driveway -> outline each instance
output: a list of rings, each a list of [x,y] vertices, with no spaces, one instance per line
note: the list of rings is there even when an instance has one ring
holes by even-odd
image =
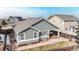
[[[16,48],[17,51],[22,50],[33,48],[45,45],[59,43],[57,42],[68,41],[70,40],[62,37],[58,37],[60,38],[49,39],[48,41],[42,41],[38,43],[28,45],[20,46]]]

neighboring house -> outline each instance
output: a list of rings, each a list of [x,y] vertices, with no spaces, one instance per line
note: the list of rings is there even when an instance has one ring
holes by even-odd
[[[42,40],[47,40],[49,37],[50,32],[51,34],[51,30],[55,30],[58,31],[58,28],[57,27],[46,20],[42,19],[34,19],[36,18],[32,19],[33,18],[22,21],[17,22],[14,28],[15,32],[15,36],[17,40],[18,45],[25,44],[33,43],[34,42],[38,42]],[[57,35],[58,35],[58,34],[56,31]]]
[[[61,33],[63,33],[68,34],[73,36],[77,36],[77,29],[79,24],[78,23],[79,19],[77,17],[70,15],[63,15],[58,14],[48,17],[49,22],[50,22],[59,28]]]
[[[23,17],[17,16],[9,16],[9,19],[8,20],[10,24],[14,24],[18,21],[20,21],[27,20],[22,18]]]

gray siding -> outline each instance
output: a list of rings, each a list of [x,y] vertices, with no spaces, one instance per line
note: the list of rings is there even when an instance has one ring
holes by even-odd
[[[31,28],[28,28],[30,29],[23,31],[25,32],[21,32],[25,34],[25,40],[21,41],[20,39],[19,42],[20,40],[19,45],[25,44],[29,44],[34,42],[38,42],[40,40],[38,38],[36,39],[33,38],[33,33],[36,32],[38,33],[39,32]],[[20,32],[19,37],[21,34]]]
[[[31,28],[28,28],[30,29],[23,31],[25,32],[21,32],[25,34],[25,40],[32,39],[33,39],[33,33],[35,32],[39,32]],[[20,32],[19,37],[21,34]]]
[[[39,33],[38,31],[43,32],[43,31],[46,31],[47,33],[46,35],[43,36],[43,35],[40,37],[41,39],[42,40],[44,41],[47,40],[49,33],[48,31],[53,30],[53,29],[58,29],[53,25],[48,23],[47,21],[44,20],[32,26],[33,28],[30,28],[28,30],[26,30],[24,32],[21,32],[25,34],[25,40],[22,41],[20,39],[19,46],[20,44],[29,44],[29,43],[38,42],[39,41],[39,37],[35,39],[35,38],[33,38],[33,34],[35,32]],[[35,31],[34,29],[36,29]],[[20,36],[21,33],[19,35]],[[33,28],[35,28],[33,29]],[[37,30],[39,30],[37,31]],[[39,35],[38,35],[39,36]]]
[[[28,39],[33,39],[33,33],[35,32],[39,32],[31,28],[29,30],[25,31],[25,37],[26,41]]]
[[[32,26],[35,28],[41,31],[45,31],[43,30],[49,31],[54,29],[58,29],[56,27],[50,24],[44,20]],[[49,33],[48,32],[48,34],[49,34]]]

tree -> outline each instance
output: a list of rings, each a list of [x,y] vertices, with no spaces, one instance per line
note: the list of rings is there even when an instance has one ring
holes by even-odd
[[[10,23],[10,19],[7,19],[7,22]]]
[[[6,29],[5,31],[5,35],[4,44],[3,51],[7,50],[6,49],[6,45],[7,37]]]
[[[5,20],[2,20],[1,25],[6,26],[4,25],[8,25],[7,24]]]

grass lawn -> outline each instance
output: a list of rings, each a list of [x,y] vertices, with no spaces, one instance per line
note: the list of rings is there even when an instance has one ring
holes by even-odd
[[[62,41],[64,42],[59,42],[54,44],[42,46],[38,47],[25,50],[26,51],[45,51],[53,49],[61,48],[69,46],[71,44],[75,44],[75,43],[67,41]]]

